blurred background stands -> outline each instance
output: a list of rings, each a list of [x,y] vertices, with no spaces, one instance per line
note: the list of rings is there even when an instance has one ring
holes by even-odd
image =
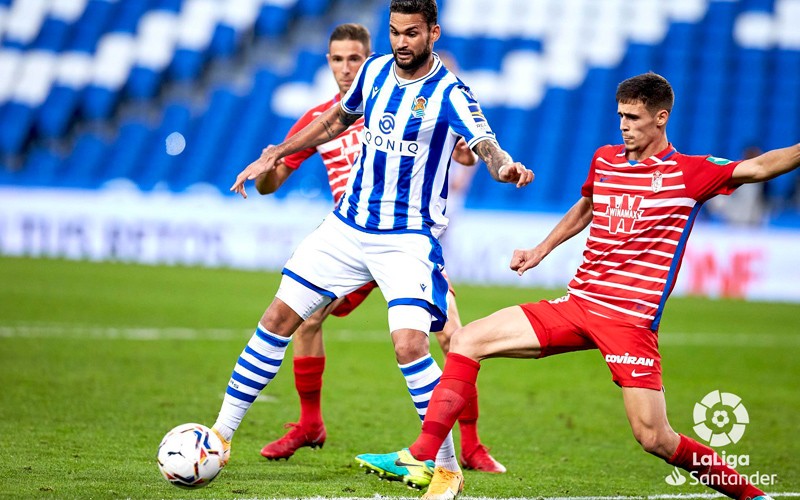
[[[388,1],[367,0],[0,0],[0,185],[94,189],[120,184],[143,190],[213,190],[225,195],[233,177],[267,145],[279,142],[300,113],[335,94],[324,53],[331,27],[341,22],[364,22],[372,31],[375,51],[388,52]],[[741,158],[749,146],[764,150],[794,144],[800,135],[800,0],[439,0],[443,37],[436,46],[453,54],[460,64],[459,76],[472,87],[502,144],[515,158],[533,168],[538,177],[533,189],[519,190],[491,181],[485,169],[479,170],[467,196],[467,208],[562,212],[576,200],[593,152],[600,145],[620,142],[614,95],[617,82],[650,69],[667,77],[676,89],[676,104],[667,135],[683,153]],[[727,208],[706,211],[708,218],[739,223],[800,226],[799,174],[795,172],[769,182],[764,189],[747,194],[749,203],[728,202]],[[277,196],[330,199],[323,167],[301,169]],[[185,136],[186,149],[176,155],[167,154],[164,139],[175,131]]]

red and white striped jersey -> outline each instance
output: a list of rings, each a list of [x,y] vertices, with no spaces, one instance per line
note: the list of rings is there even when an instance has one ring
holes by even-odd
[[[305,149],[284,157],[285,166],[296,170],[302,163],[316,152],[318,151],[326,168],[334,203],[338,203],[345,190],[351,168],[355,160],[361,151],[360,134],[364,127],[364,118],[360,118],[345,131],[334,139],[318,146]],[[301,130],[318,116],[338,103],[340,99],[338,93],[334,98],[307,111],[291,128],[287,135],[287,139]]]
[[[673,289],[690,232],[702,203],[718,194],[730,194],[739,186],[731,180],[733,169],[740,163],[709,156],[692,156],[680,154],[670,145],[664,151],[640,162],[627,160],[624,145],[601,147],[595,152],[588,177],[581,190],[583,196],[593,198],[593,216],[582,262],[569,286],[570,294],[586,301],[589,311],[602,316],[620,319],[656,331],[668,296]]]

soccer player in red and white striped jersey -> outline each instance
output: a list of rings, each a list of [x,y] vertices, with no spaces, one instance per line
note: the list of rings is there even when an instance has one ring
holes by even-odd
[[[327,438],[321,410],[321,390],[325,359],[322,324],[329,315],[344,317],[360,305],[377,285],[374,281],[319,310],[301,325],[293,336],[293,363],[296,389],[300,398],[301,408],[299,422],[286,424],[289,431],[281,438],[264,446],[261,455],[271,460],[288,459],[301,447],[321,447]],[[360,118],[340,135],[323,144],[305,149],[284,157],[273,170],[256,178],[256,187],[260,194],[273,194],[302,163],[314,154],[319,153],[326,168],[334,203],[338,203],[344,192],[352,166],[361,151],[360,135],[364,128],[364,119]],[[358,71],[371,52],[370,35],[366,27],[356,24],[341,24],[333,30],[329,40],[328,62],[339,91],[333,98],[307,111],[289,130],[287,138],[294,135],[325,111],[338,104],[342,97],[350,88]],[[476,394],[475,401],[459,418],[461,434],[461,462],[465,468],[494,473],[505,473],[505,467],[494,459],[480,440],[477,431],[478,406]],[[450,336],[461,325],[452,286],[448,295],[448,320],[443,331],[435,333],[444,353],[448,352]],[[453,154],[453,160],[472,166],[478,159],[462,139]]]
[[[420,435],[408,451],[420,463],[431,458],[465,403],[465,396],[474,391],[481,360],[492,357],[537,358],[576,350],[599,349],[611,372],[613,381],[621,387],[626,412],[634,435],[644,450],[690,472],[703,483],[731,497],[746,500],[770,498],[722,460],[712,449],[672,430],[667,418],[658,347],[658,329],[666,300],[673,288],[692,225],[703,202],[719,194],[731,194],[740,184],[766,181],[800,166],[800,143],[739,162],[707,156],[690,156],[679,153],[667,139],[666,128],[675,97],[668,81],[659,75],[650,73],[627,79],[619,85],[616,96],[623,144],[598,148],[579,199],[545,239],[533,249],[515,250],[510,267],[520,275],[539,264],[555,247],[591,226],[582,261],[563,298],[506,308],[466,326],[454,333],[440,384],[435,388]],[[369,460],[389,464],[390,455],[371,455]]]

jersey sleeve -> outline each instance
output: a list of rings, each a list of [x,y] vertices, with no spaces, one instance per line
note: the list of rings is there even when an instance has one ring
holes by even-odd
[[[583,184],[581,188],[581,195],[584,197],[592,197],[593,193],[594,182],[595,174],[595,166],[597,162],[600,152],[602,148],[597,150],[593,156],[590,166],[589,172],[587,178]]]
[[[302,163],[316,152],[316,147],[309,147],[286,156],[283,159],[286,166],[294,170],[298,169]],[[308,125],[314,118],[313,110],[309,110],[292,126],[286,136],[286,139],[290,138]]]
[[[721,194],[728,195],[741,185],[733,181],[732,177],[735,167],[742,162],[707,156],[690,156],[688,161],[682,167],[687,194],[695,200],[702,202]]]
[[[454,84],[450,89],[445,105],[448,105],[448,117],[451,130],[457,135],[463,137],[470,149],[479,142],[486,139],[495,139],[495,135],[482,112],[479,104],[467,86],[458,84]]]

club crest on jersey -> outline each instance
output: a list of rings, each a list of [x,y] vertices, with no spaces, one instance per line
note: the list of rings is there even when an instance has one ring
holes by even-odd
[[[421,119],[424,115],[427,103],[427,99],[423,96],[417,96],[414,100],[412,107],[412,115],[416,118]]]
[[[656,170],[652,175],[651,186],[653,193],[657,193],[661,190],[662,186],[662,179],[663,175],[660,171]]]
[[[621,197],[613,196],[609,196],[609,203],[605,214],[609,219],[609,233],[615,234],[619,231],[626,233],[633,233],[635,222],[640,219],[643,215],[644,210],[639,209],[643,200],[643,196],[637,196],[631,197],[627,194],[623,194]]]

